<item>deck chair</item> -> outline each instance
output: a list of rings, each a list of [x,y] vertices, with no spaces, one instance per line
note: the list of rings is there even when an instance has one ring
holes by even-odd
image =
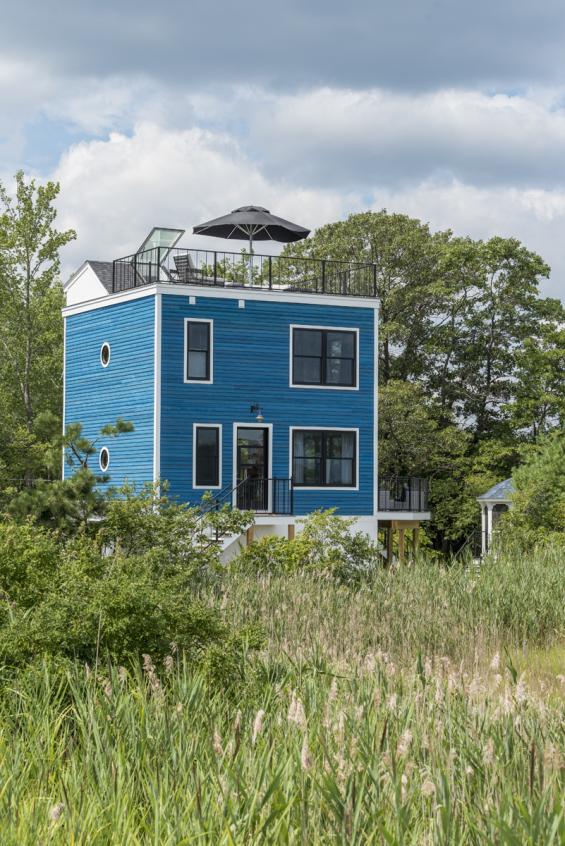
[[[196,268],[190,254],[175,254],[173,258],[177,274],[177,281],[181,283],[201,284],[205,281],[202,270]]]

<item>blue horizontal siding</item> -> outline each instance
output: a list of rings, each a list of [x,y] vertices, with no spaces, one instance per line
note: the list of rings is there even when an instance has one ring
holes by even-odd
[[[97,447],[105,445],[110,449],[111,462],[108,471],[111,486],[122,485],[126,480],[138,486],[153,479],[154,329],[154,297],[148,297],[66,317],[65,396],[65,423],[81,422],[86,437],[98,440]],[[118,416],[135,425],[134,432],[121,435],[116,438],[100,438],[100,428],[115,421]],[[100,347],[105,340],[111,346],[111,361],[107,368],[102,367],[100,360]],[[100,473],[97,454],[90,459],[90,465],[94,472]],[[66,466],[66,475],[74,471]]]
[[[244,308],[239,308],[237,299],[198,296],[193,306],[187,297],[163,295],[162,338],[161,478],[170,481],[171,493],[182,501],[200,500],[202,492],[192,489],[192,441],[193,423],[218,423],[223,425],[223,486],[231,484],[233,477],[233,423],[257,422],[249,410],[252,403],[261,405],[266,424],[273,424],[273,475],[281,477],[289,476],[289,427],[311,426],[360,428],[359,491],[308,491],[297,489],[295,493],[295,513],[306,514],[317,508],[336,507],[341,514],[364,515],[373,514],[374,338],[374,310],[370,308],[247,300]],[[360,329],[360,391],[289,388],[289,324],[353,327]],[[189,317],[214,320],[213,385],[184,384],[184,319]]]

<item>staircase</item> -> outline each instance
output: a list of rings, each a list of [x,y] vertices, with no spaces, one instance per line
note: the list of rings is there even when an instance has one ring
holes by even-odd
[[[246,480],[244,480],[235,486],[229,485],[223,488],[216,496],[200,505],[200,515],[198,519],[198,523],[203,522],[207,515],[213,512],[217,512],[226,506],[233,509],[233,502],[238,490],[244,485]],[[219,547],[221,551],[221,559],[224,552],[229,548],[241,537],[241,533],[236,533],[222,532],[219,528],[210,525],[203,528],[203,548],[207,549],[213,546]]]
[[[264,515],[293,515],[293,486],[291,478],[247,478],[234,485],[227,485],[216,495],[200,505],[199,522],[212,512],[219,512],[223,507],[236,508],[242,511],[251,511]],[[220,560],[224,563],[234,556],[245,543],[243,533],[222,532],[218,527],[205,526],[202,532],[204,550],[216,545],[220,551]],[[245,528],[250,528],[252,521]]]

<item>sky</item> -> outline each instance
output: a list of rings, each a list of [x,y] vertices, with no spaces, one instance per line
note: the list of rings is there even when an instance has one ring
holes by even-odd
[[[0,0],[0,179],[9,187],[18,168],[41,180],[54,179],[61,183],[58,226],[76,228],[79,238],[63,252],[63,275],[72,272],[85,259],[110,259],[133,252],[153,225],[187,228],[184,246],[215,243],[189,234],[195,224],[247,204],[260,204],[309,228],[346,217],[351,212],[383,208],[417,217],[432,227],[474,237],[513,236],[543,256],[553,270],[542,292],[565,298],[565,5],[559,0],[353,0],[238,0],[152,0],[25,0],[17,4]]]

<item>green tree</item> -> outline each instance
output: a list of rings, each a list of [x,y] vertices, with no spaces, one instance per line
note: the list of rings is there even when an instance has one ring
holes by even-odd
[[[427,397],[421,385],[394,380],[379,389],[379,471],[381,475],[405,475],[428,476],[443,472],[450,472],[466,451],[469,438],[467,434],[452,424],[448,426],[442,419],[436,404]]]
[[[443,314],[431,337],[429,361],[425,378],[431,392],[438,395],[442,406],[456,412],[464,425],[473,431],[478,439],[498,434],[509,424],[504,408],[513,401],[520,386],[520,366],[525,343],[535,343],[540,347],[565,317],[564,309],[557,300],[539,298],[539,280],[549,274],[549,268],[538,255],[528,250],[515,240],[495,237],[484,243],[458,240],[446,245],[443,268],[451,282],[444,287],[449,291]]]
[[[561,428],[543,438],[530,450],[525,462],[512,473],[515,491],[512,497],[512,507],[505,517],[502,527],[502,536],[510,542],[517,542],[528,551],[535,544],[559,545],[565,547],[565,429]]]
[[[516,384],[513,401],[506,406],[505,410],[508,415],[513,430],[524,433],[530,439],[534,441],[540,436],[556,428],[565,426],[565,329],[556,329],[553,322],[538,333],[538,338],[527,338],[522,347],[516,351]]]
[[[17,172],[14,196],[0,183],[0,298],[2,305],[0,312],[0,410],[4,416],[4,432],[0,442],[0,458],[8,470],[13,461],[18,472],[23,472],[28,480],[32,478],[34,469],[33,449],[41,440],[41,434],[35,432],[38,415],[48,412],[60,421],[62,404],[62,363],[63,329],[61,313],[63,294],[59,279],[60,264],[59,250],[76,236],[73,230],[59,232],[55,227],[56,212],[54,205],[60,187],[52,182],[37,186],[34,180],[26,181],[22,172]]]
[[[66,464],[75,471],[63,480],[52,478],[41,478],[19,491],[12,486],[4,489],[5,511],[10,517],[21,520],[31,519],[41,524],[61,530],[66,534],[74,534],[79,530],[96,529],[92,521],[103,516],[108,502],[98,486],[111,480],[108,474],[94,474],[89,466],[89,459],[95,454],[97,439],[85,438],[81,423],[69,424],[64,435],[55,434],[49,444],[44,446],[41,456],[44,476],[54,475],[54,467],[60,467],[63,454]],[[118,418],[115,423],[105,425],[100,431],[100,435],[106,438],[113,438],[134,431],[132,422]]]
[[[350,215],[346,220],[326,225],[317,230],[307,241],[287,247],[283,253],[318,258],[374,263],[376,267],[376,293],[380,303],[380,328],[379,369],[381,385],[392,379],[406,379],[421,376],[425,368],[425,348],[434,331],[437,316],[445,300],[445,292],[440,270],[444,248],[451,236],[450,232],[431,233],[429,227],[417,220],[401,214],[389,214],[384,210]]]

